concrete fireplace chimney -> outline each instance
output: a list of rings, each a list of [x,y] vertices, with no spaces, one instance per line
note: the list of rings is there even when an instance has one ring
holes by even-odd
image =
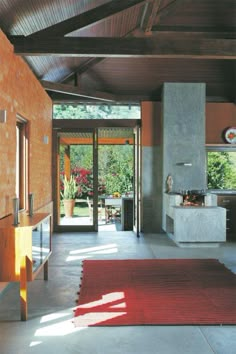
[[[206,190],[206,184],[205,131],[205,83],[165,83],[163,90],[163,182],[163,191],[165,188],[165,182],[168,175],[171,175],[173,179],[173,191],[188,190]]]

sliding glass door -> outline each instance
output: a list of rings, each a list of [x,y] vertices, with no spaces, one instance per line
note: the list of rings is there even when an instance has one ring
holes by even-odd
[[[77,131],[69,131],[61,133],[57,133],[58,150],[57,161],[58,159],[57,178],[58,184],[57,197],[57,219],[58,223],[57,228],[64,230],[97,230],[97,187],[97,159],[96,130],[85,130]]]
[[[58,232],[73,231],[136,231],[139,235],[140,225],[140,160],[140,128],[131,121],[107,121],[103,123],[95,121],[80,121],[80,128],[75,120],[54,121],[53,138],[53,171],[54,230]],[[119,198],[120,202],[119,208],[116,204]],[[72,204],[68,212],[67,204]]]

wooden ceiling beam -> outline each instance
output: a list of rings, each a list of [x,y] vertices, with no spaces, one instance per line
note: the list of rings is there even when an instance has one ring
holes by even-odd
[[[153,95],[146,94],[142,94],[126,95],[118,94],[114,97],[116,97],[116,103],[127,104],[133,103],[134,104],[140,103],[142,101],[147,101],[156,100],[160,97],[158,96],[153,94]],[[90,102],[91,104],[91,100],[85,98],[84,100],[82,96],[75,96],[68,94],[61,94],[57,92],[50,92],[51,91],[48,92],[53,102],[59,104],[63,103],[68,104],[74,104],[79,102],[84,103]],[[99,98],[95,101],[99,103]]]
[[[68,98],[70,96],[66,96],[62,98],[57,98],[59,97],[52,96],[51,98],[54,104],[74,104],[83,103],[83,101],[76,98],[72,99]],[[132,98],[131,96],[129,97],[125,97],[124,103],[127,103],[127,99],[133,99],[134,104],[135,103],[143,101],[161,101],[161,95],[154,95],[144,96],[144,95],[137,98],[136,96]],[[222,96],[218,95],[219,96],[210,95],[206,96],[206,101],[209,102],[236,102],[230,95],[230,97],[226,95]],[[122,103],[122,99],[118,100],[119,103]]]
[[[170,15],[175,12],[177,8],[185,7],[190,3],[194,1],[192,0],[175,0],[171,1],[166,5],[162,6],[164,2],[164,0],[154,0],[148,4],[146,4],[144,11],[144,15],[141,22],[140,26],[141,30],[143,30],[145,34],[151,34],[149,33],[153,31],[153,23],[159,23],[160,19],[162,19]]]
[[[186,38],[182,39],[177,36],[166,36],[160,33],[159,37],[129,38],[93,38],[95,37],[83,38],[68,37],[60,38],[48,38],[43,40],[14,36],[9,38],[13,45],[15,53],[24,56],[38,56],[47,55],[79,57],[94,57],[135,58],[189,58],[212,59],[236,59],[236,39],[206,38]]]
[[[102,101],[111,102],[116,101],[116,99],[114,95],[108,93],[95,91],[91,93],[81,90],[74,86],[58,83],[53,83],[48,81],[42,80],[40,81],[45,90],[70,95],[77,96],[87,99],[85,98],[92,99]]]
[[[113,0],[109,2],[100,6],[94,8],[83,13],[56,24],[34,33],[28,37],[35,38],[44,38],[50,36],[64,36],[72,32],[88,26],[92,24],[97,23],[105,19],[129,8],[137,5],[141,5],[146,2],[151,0],[129,0],[121,1]]]
[[[91,57],[82,64],[73,72],[68,75],[61,80],[61,82],[65,82],[70,79],[73,75],[77,74],[79,76],[91,69],[93,67],[106,59],[105,57],[94,57],[96,58]],[[129,32],[124,36],[122,38],[128,37],[133,34],[133,30],[130,32]]]
[[[158,36],[162,34],[174,36],[198,36],[204,38],[223,38],[227,39],[228,38],[232,38],[232,39],[236,38],[236,27],[227,27],[203,26],[178,26],[158,25],[154,25],[152,28],[152,35],[154,36]]]

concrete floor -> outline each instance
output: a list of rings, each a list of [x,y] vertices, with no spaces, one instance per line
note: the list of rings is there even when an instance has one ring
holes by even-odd
[[[19,283],[11,283],[0,295],[0,354],[25,354],[29,353],[44,354],[54,353],[61,354],[190,354],[236,354],[236,326],[141,326],[74,328],[72,321],[74,308],[80,281],[81,263],[82,259],[118,259],[167,258],[217,258],[236,274],[236,243],[227,243],[217,248],[179,248],[163,234],[148,235],[142,236],[138,239],[132,232],[103,232],[96,233],[74,233],[54,234],[52,245],[53,253],[49,262],[49,281],[44,281],[41,273],[34,282],[28,283],[29,308],[28,321],[20,322],[19,295]]]

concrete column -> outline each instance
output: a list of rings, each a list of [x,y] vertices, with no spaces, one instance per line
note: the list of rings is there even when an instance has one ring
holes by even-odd
[[[163,93],[163,189],[165,189],[165,182],[169,173],[173,178],[173,190],[177,191],[185,189],[206,189],[206,171],[205,148],[205,84],[199,83],[165,83]]]
[[[169,174],[173,179],[173,191],[178,192],[181,190],[193,190],[206,189],[206,164],[205,141],[205,83],[165,83],[163,90],[163,157],[163,193],[165,193],[166,187],[166,179]],[[163,203],[163,220],[162,224],[164,231],[166,227],[165,220],[165,206]]]

